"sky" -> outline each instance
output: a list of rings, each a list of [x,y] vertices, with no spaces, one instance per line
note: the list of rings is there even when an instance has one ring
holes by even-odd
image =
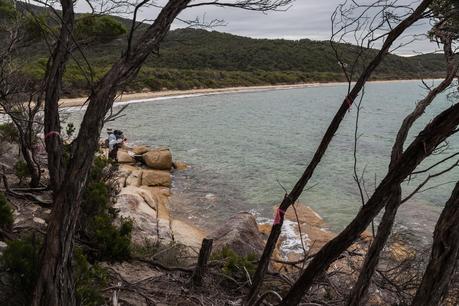
[[[186,20],[193,20],[197,18],[208,22],[215,19],[224,20],[224,26],[215,27],[214,30],[255,38],[279,38],[296,40],[306,38],[314,40],[329,40],[331,33],[331,22],[330,17],[337,5],[344,0],[295,0],[286,11],[280,11],[263,13],[232,8],[212,6],[207,6],[192,8],[188,9],[181,13],[180,18]],[[407,46],[396,50],[395,53],[408,56],[416,54],[420,52],[433,52],[436,46],[424,39],[419,41],[414,42]],[[140,19],[154,19],[159,10],[158,8],[151,7],[143,9],[140,13]],[[424,24],[419,24],[411,30],[411,34],[415,33],[418,34],[425,33],[427,26],[424,21]],[[87,10],[83,1],[77,1],[77,11],[83,11]],[[172,29],[188,26],[182,22],[178,21],[173,24]],[[154,1],[160,5],[164,4],[164,0]],[[368,3],[373,1],[363,0],[359,1],[363,3]],[[221,0],[229,2],[233,0]],[[413,0],[415,3],[420,1]]]

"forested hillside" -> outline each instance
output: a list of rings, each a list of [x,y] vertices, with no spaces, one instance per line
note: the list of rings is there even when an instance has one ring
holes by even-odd
[[[278,39],[256,39],[219,32],[196,29],[179,29],[169,33],[158,54],[152,55],[140,72],[135,81],[130,83],[127,91],[177,89],[209,88],[314,82],[344,81],[344,77],[329,42],[304,39],[295,41]],[[81,47],[91,66],[96,79],[106,71],[111,63],[120,56],[125,46],[125,37],[129,24],[128,20],[106,16],[96,22],[87,20],[84,15],[80,15],[78,24],[85,36],[93,32],[94,36],[90,43],[82,43]],[[424,77],[441,77],[444,66],[442,56],[433,54],[429,54],[407,58],[389,54],[372,79],[410,79]],[[68,64],[65,80],[65,95],[70,96],[78,96],[86,94],[87,82],[80,68],[85,66],[82,57],[77,55],[78,65],[74,60]],[[43,75],[47,56],[47,47],[39,41],[27,48],[23,55],[25,62],[24,71],[38,79]],[[359,49],[355,46],[341,43],[338,47],[347,62],[352,63]],[[369,50],[366,58],[371,58],[377,50]],[[84,35],[80,40],[85,41]],[[119,38],[113,40],[114,35]]]

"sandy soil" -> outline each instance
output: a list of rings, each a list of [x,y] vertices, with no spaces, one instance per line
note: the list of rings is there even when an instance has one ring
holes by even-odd
[[[285,85],[252,86],[250,87],[235,87],[212,89],[202,89],[180,90],[171,90],[152,92],[128,93],[123,94],[116,99],[115,103],[128,103],[145,101],[146,102],[156,100],[160,98],[199,95],[209,95],[229,93],[250,92],[287,89],[326,86],[332,86],[340,84],[348,84],[343,82],[331,82],[327,83],[308,83]],[[85,96],[80,98],[60,99],[60,107],[76,107],[83,106],[87,99]],[[407,82],[412,80],[388,80],[386,81],[371,81],[374,83]]]

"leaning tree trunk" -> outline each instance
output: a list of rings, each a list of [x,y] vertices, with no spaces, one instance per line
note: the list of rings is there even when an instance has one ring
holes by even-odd
[[[446,293],[448,285],[454,270],[459,253],[459,181],[455,187],[440,216],[435,229],[432,250],[429,263],[424,274],[422,281],[411,304],[413,306],[431,306],[438,305],[441,300],[442,296]]]
[[[349,306],[356,306],[365,305],[366,294],[371,282],[372,277],[379,261],[379,256],[387,241],[390,235],[400,201],[401,201],[401,189],[400,185],[395,187],[393,191],[391,191],[391,196],[388,200],[388,202],[385,207],[385,211],[380,224],[379,224],[376,237],[374,238],[368,251],[363,265],[360,271],[358,279],[352,291],[347,304]]]
[[[459,102],[441,113],[430,123],[424,128],[403,154],[401,158],[387,174],[368,201],[360,210],[352,222],[338,235],[321,248],[311,261],[300,277],[291,288],[280,305],[297,305],[301,300],[304,294],[308,291],[316,277],[325,272],[328,268],[360,235],[365,230],[387,202],[389,196],[394,187],[398,186],[423,160],[433,152],[436,147],[454,133],[459,123]]]
[[[52,187],[54,192],[54,203],[53,212],[50,219],[41,260],[41,268],[33,299],[33,305],[50,306],[68,305],[72,306],[76,304],[71,269],[71,259],[74,233],[80,207],[81,195],[87,179],[94,156],[98,148],[98,142],[106,113],[111,108],[120,87],[133,78],[149,55],[158,49],[161,42],[169,30],[170,26],[177,16],[187,5],[192,0],[170,0],[163,8],[153,23],[139,39],[130,56],[124,56],[116,63],[112,67],[93,89],[78,135],[71,147],[70,159],[65,167],[63,160],[63,148],[59,133],[60,129],[59,123],[58,100],[63,70],[63,66],[54,67],[57,62],[64,65],[67,48],[63,54],[57,49],[50,67],[50,74],[46,81],[56,79],[57,84],[51,84],[45,103],[45,134]],[[69,0],[61,0],[65,12],[69,12],[69,18],[73,18],[73,2]],[[63,32],[73,28],[73,19],[69,20],[70,25],[66,25],[64,12]],[[64,35],[63,40],[70,38]]]
[[[289,194],[285,197],[280,205],[277,213],[279,217],[277,222],[273,225],[262,255],[253,278],[253,282],[249,292],[246,298],[246,304],[251,305],[256,301],[260,290],[274,250],[280,235],[285,213],[290,206],[295,203],[303,191],[313,174],[317,166],[320,162],[346,114],[354,101],[374,71],[388,53],[390,48],[396,39],[409,27],[418,20],[433,0],[423,0],[413,13],[397,25],[394,29],[389,32],[381,49],[375,57],[369,64],[361,75],[353,88],[344,101],[332,120],[313,157],[303,174]]]
[[[401,187],[399,184],[393,191],[385,207],[385,212],[378,228],[377,234],[371,245],[366,255],[364,263],[360,271],[359,277],[348,299],[348,305],[356,306],[363,304],[372,278],[379,260],[380,254],[388,240],[393,226],[398,209],[401,204]],[[396,163],[403,153],[403,148],[410,130],[416,121],[420,118],[427,108],[439,94],[445,91],[452,83],[459,69],[459,64],[457,63],[455,54],[452,49],[452,40],[450,37],[443,40],[444,46],[444,53],[447,65],[447,71],[445,79],[437,86],[428,92],[425,98],[418,102],[415,108],[410,114],[406,116],[398,132],[392,149],[391,156],[390,169]]]

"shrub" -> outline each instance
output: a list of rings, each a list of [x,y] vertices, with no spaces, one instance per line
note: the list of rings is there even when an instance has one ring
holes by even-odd
[[[4,230],[10,228],[13,223],[13,219],[12,210],[8,203],[7,199],[6,198],[3,193],[0,193],[0,228]]]
[[[26,162],[22,160],[18,160],[15,165],[14,167],[16,176],[17,176],[21,185],[25,178],[26,178],[31,175],[30,174],[29,169]]]
[[[14,142],[18,142],[19,136],[18,137],[18,132],[16,126],[11,122],[8,123],[0,124],[0,139],[1,141]]]
[[[8,272],[12,287],[12,295],[15,301],[10,301],[10,304],[29,305],[31,301],[33,289],[39,275],[40,251],[43,242],[32,236],[23,239],[11,241],[0,258],[0,263],[4,269]],[[108,274],[106,270],[97,264],[91,266],[80,248],[75,248],[74,253],[73,270],[75,279],[76,291],[76,296],[80,305],[89,306],[104,305],[104,300],[100,290],[108,284]]]
[[[253,275],[256,269],[256,264],[257,258],[255,254],[250,254],[247,256],[240,256],[234,252],[235,251],[230,248],[226,246],[220,251],[211,256],[213,260],[223,260],[224,264],[222,268],[223,273],[237,280],[247,280],[246,270],[250,275]]]
[[[132,223],[130,220],[122,219],[119,226],[113,225],[118,213],[111,207],[111,199],[114,195],[115,188],[110,176],[110,162],[105,157],[97,156],[94,161],[83,196],[80,218],[80,227],[81,231],[87,238],[94,249],[90,253],[92,260],[122,261],[129,258],[131,253],[131,241]]]
[[[101,293],[101,289],[107,286],[108,282],[108,274],[106,270],[98,264],[90,265],[86,257],[80,248],[76,248],[74,252],[74,272],[76,287],[76,295],[79,305],[86,306],[96,306],[105,304],[105,300]]]
[[[76,20],[75,30],[77,39],[80,40],[96,39],[103,42],[108,42],[123,34],[125,34],[127,31],[123,24],[122,24],[112,16],[97,16],[86,14]]]
[[[24,239],[10,241],[0,260],[2,266],[9,274],[15,293],[14,297],[20,300],[19,303],[26,305],[30,304],[31,296],[34,286],[39,274],[39,253],[41,242],[33,236],[31,236]]]

